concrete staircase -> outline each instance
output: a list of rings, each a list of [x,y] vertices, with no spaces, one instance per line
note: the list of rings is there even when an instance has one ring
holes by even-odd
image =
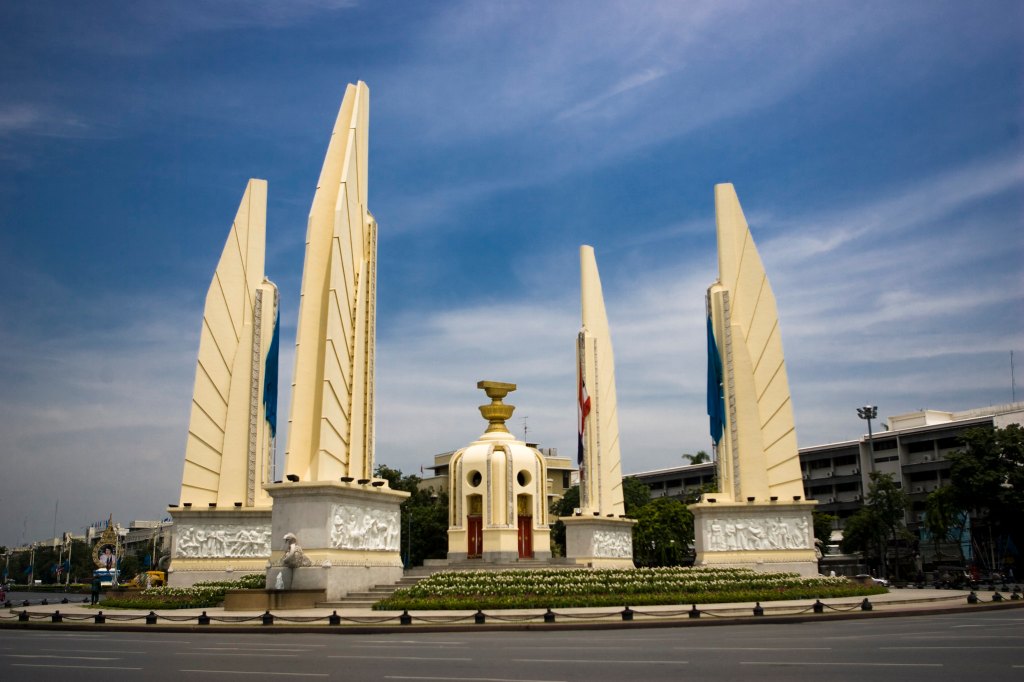
[[[390,596],[397,590],[413,586],[423,579],[435,573],[452,571],[511,570],[531,570],[580,568],[577,565],[562,561],[547,561],[531,559],[521,559],[514,563],[497,563],[485,562],[477,559],[449,563],[445,560],[428,560],[424,565],[405,570],[403,578],[394,584],[376,585],[366,592],[352,592],[336,601],[317,602],[316,607],[321,608],[344,609],[362,608],[369,609],[375,602]]]

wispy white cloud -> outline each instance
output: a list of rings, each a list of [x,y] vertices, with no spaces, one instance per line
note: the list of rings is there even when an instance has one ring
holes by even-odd
[[[18,135],[32,135],[50,137],[79,137],[92,136],[93,132],[88,124],[72,113],[61,113],[47,107],[24,103],[9,103],[0,107],[0,137]]]

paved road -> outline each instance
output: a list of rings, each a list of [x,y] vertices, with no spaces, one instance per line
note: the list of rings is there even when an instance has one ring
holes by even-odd
[[[1016,610],[845,621],[585,632],[482,632],[362,635],[340,634],[294,634],[150,633],[0,630],[0,680],[182,680],[319,680],[477,682],[587,682],[709,680],[768,682],[813,679],[895,682],[981,680],[992,682],[1024,680],[1024,612]]]

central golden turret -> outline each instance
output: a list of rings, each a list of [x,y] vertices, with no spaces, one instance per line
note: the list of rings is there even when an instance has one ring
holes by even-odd
[[[503,404],[502,400],[509,393],[516,390],[516,384],[492,381],[479,381],[477,387],[484,390],[486,395],[492,402],[487,405],[479,406],[480,414],[490,423],[485,433],[503,432],[509,433],[505,423],[511,416],[516,406]]]

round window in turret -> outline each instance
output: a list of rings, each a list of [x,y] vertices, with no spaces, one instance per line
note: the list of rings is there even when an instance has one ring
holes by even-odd
[[[517,480],[520,486],[524,487],[529,485],[531,481],[531,477],[530,472],[524,469],[519,472],[517,476]]]
[[[480,485],[482,481],[482,476],[480,472],[475,470],[470,472],[467,476],[467,481],[471,487],[476,487]]]

